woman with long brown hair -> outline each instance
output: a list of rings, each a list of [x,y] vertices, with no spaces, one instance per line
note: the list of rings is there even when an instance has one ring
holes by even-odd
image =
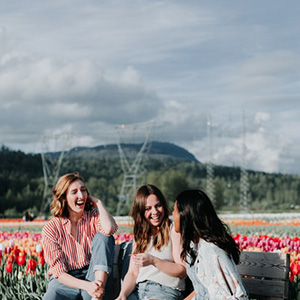
[[[115,221],[100,200],[90,195],[88,191],[83,178],[77,173],[69,173],[59,178],[53,190],[53,200],[50,206],[52,217],[50,221],[44,226],[42,233],[42,242],[46,261],[49,266],[49,273],[50,279],[47,291],[42,300],[96,299],[109,299],[107,291],[107,280],[112,268],[114,256],[114,239],[112,235],[118,228]]]
[[[180,232],[182,237],[183,250],[181,256],[186,263],[187,274],[193,284],[194,290],[186,299],[199,300],[247,300],[248,296],[236,267],[239,262],[240,254],[239,248],[230,234],[228,227],[221,221],[216,212],[211,201],[204,191],[197,189],[182,191],[176,198],[173,213],[174,225],[176,232]]]
[[[133,299],[182,300],[182,292],[185,287],[185,283],[184,279],[186,275],[185,267],[180,257],[181,250],[180,243],[180,234],[176,233],[169,219],[169,210],[165,199],[161,191],[156,187],[152,185],[143,185],[137,190],[131,210],[130,214],[134,221],[134,238],[129,268],[122,284],[122,288],[117,300]]]

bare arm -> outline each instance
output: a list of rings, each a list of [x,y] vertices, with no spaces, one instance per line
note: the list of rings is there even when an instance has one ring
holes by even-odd
[[[84,280],[79,279],[67,273],[63,273],[58,277],[58,281],[63,284],[73,288],[81,289],[86,290],[88,294],[92,297],[99,298],[103,296],[104,294],[104,288],[102,285],[102,281],[98,280],[91,282]]]
[[[139,273],[139,268],[134,262],[132,257],[131,255],[130,262],[130,263],[128,271],[124,278],[124,279],[120,293],[117,299],[115,300],[126,300],[129,295],[134,291],[136,284],[136,280]],[[135,245],[134,241],[133,244],[133,248],[134,250]]]
[[[194,291],[185,298],[183,299],[185,300],[189,300],[193,299],[194,295],[195,297],[196,295],[195,291]]]
[[[112,216],[103,204],[102,201],[92,196],[89,196],[89,198],[93,203],[94,207],[98,207],[101,223],[101,225],[104,232],[108,235],[114,234],[117,229],[118,228],[114,218]]]
[[[171,276],[185,278],[186,276],[186,272],[185,263],[181,260],[180,256],[181,250],[181,238],[180,234],[175,232],[174,228],[172,226],[171,232],[172,250],[174,261],[163,260],[149,254],[145,253],[141,253],[133,255],[134,262],[140,267],[144,266],[153,265],[161,271]]]

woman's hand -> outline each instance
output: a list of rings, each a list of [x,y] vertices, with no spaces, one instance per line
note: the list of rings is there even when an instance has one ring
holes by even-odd
[[[86,284],[87,284],[85,289],[89,295],[93,298],[100,299],[102,299],[103,296],[105,291],[103,287],[102,286],[102,281],[98,280],[94,280],[96,281],[88,282],[87,280]]]
[[[99,199],[93,196],[89,195],[88,198],[88,200],[90,200],[95,208],[97,207],[98,200],[99,202],[100,200]]]
[[[144,267],[146,266],[153,265],[154,263],[155,257],[150,254],[144,253],[139,253],[137,254],[133,254],[132,257],[135,264],[136,265],[140,267]]]

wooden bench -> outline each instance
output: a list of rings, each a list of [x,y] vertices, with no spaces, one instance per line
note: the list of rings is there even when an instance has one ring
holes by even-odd
[[[240,264],[236,267],[242,278],[245,287],[251,299],[277,300],[280,299],[288,299],[289,281],[289,274],[290,258],[289,254],[281,253],[253,252],[242,251],[241,253]],[[128,268],[129,262],[129,255],[131,252],[132,243],[124,243],[115,246],[115,251],[114,268],[113,273],[114,277],[113,300],[117,297],[119,293],[121,284],[121,280],[123,280]],[[191,284],[188,281],[188,286]]]
[[[243,283],[250,296],[250,299],[266,299],[271,300],[288,299],[289,287],[289,277],[290,259],[290,255],[285,253],[257,252],[242,251],[241,254],[240,263],[237,267],[238,271],[242,277]]]

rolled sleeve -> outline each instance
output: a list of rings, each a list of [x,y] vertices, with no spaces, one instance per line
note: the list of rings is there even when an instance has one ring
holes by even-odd
[[[96,232],[99,232],[106,236],[109,236],[114,234],[118,231],[118,227],[117,225],[112,233],[109,233],[105,232],[102,226],[101,220],[98,209],[96,208],[95,207],[92,211],[92,215],[94,216],[95,222]]]

